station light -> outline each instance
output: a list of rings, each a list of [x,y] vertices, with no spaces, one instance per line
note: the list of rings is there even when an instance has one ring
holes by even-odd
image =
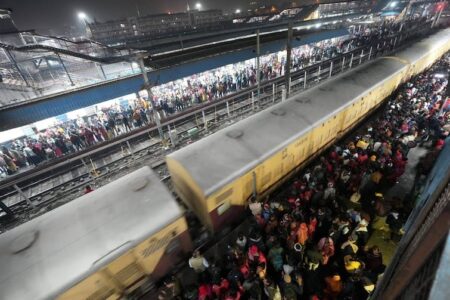
[[[241,10],[240,9],[236,9],[235,13],[238,14],[242,13],[241,12]]]
[[[438,73],[434,74],[434,77],[437,78],[445,78],[448,76],[446,74]]]
[[[86,13],[82,12],[79,12],[78,14],[78,18],[81,20],[86,20],[87,16]]]
[[[394,2],[392,2],[388,5],[392,8],[395,8],[397,6],[397,2],[395,0]]]
[[[200,3],[196,3],[195,5],[196,9],[201,10],[202,8],[202,4]]]

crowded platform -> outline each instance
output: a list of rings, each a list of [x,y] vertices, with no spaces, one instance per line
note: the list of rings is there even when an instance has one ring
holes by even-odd
[[[126,105],[115,104],[103,108],[96,113],[84,118],[80,117],[62,122],[58,122],[43,130],[35,130],[33,134],[10,141],[5,142],[0,149],[0,178],[14,174],[21,169],[26,169],[81,150],[106,141],[130,131],[153,123],[153,112],[146,96],[140,96]],[[201,103],[214,101],[222,97],[257,84],[255,59],[233,65],[229,65],[152,88],[153,96],[153,104],[161,119]],[[294,71],[323,60],[331,58],[342,53],[364,45],[374,44],[398,30],[398,26],[391,23],[386,23],[379,27],[369,26],[352,32],[351,36],[344,38],[337,38],[295,48],[292,52],[292,67]],[[286,57],[286,51],[261,56],[261,80],[264,81],[283,76]]]
[[[415,203],[414,193],[403,198],[399,195],[384,197],[399,181],[408,166],[408,153],[415,147],[425,148],[427,153],[416,166],[416,179],[429,172],[450,131],[450,111],[446,94],[447,78],[440,73],[450,68],[450,55],[447,55],[429,70],[405,83],[398,93],[370,120],[351,137],[334,146],[318,159],[306,168],[278,193],[262,201],[250,200],[248,207],[249,226],[237,232],[234,240],[226,246],[225,254],[221,257],[213,257],[195,250],[188,263],[192,273],[196,275],[196,284],[187,286],[177,277],[173,276],[165,281],[158,294],[159,299],[368,299],[385,269],[387,263],[379,246],[369,242],[375,231],[385,233],[384,240],[396,244],[404,233],[402,228]]]

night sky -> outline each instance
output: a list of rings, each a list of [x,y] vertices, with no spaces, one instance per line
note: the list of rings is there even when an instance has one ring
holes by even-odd
[[[77,12],[82,11],[86,13],[92,21],[94,17],[99,21],[103,21],[136,15],[136,2],[142,15],[172,11],[173,12],[186,10],[186,0],[0,0],[0,7],[9,8],[13,9],[13,18],[17,26],[20,30],[57,28],[63,26],[82,26],[81,22],[77,19]],[[238,8],[243,9],[248,0],[188,0],[192,9],[197,1],[203,4],[203,9],[210,9],[217,8],[232,11]]]

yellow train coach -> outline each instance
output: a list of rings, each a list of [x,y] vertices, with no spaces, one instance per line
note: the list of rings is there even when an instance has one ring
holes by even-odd
[[[180,254],[189,253],[192,249],[191,243],[183,213],[169,191],[160,181],[159,177],[148,167],[144,167],[117,180],[97,190],[28,222],[5,233],[0,236],[0,299],[22,300],[39,299],[65,299],[69,300],[86,299],[117,299],[142,292],[143,288],[171,271],[180,258]]]
[[[315,87],[296,95],[285,101],[173,153],[165,157],[176,192],[207,226],[212,231],[217,231],[235,221],[240,220],[247,201],[250,197],[264,196],[267,192],[278,185],[292,173],[348,131],[374,109],[404,81],[426,68],[450,48],[450,30],[444,30],[399,53],[399,56],[379,58],[322,83]]]

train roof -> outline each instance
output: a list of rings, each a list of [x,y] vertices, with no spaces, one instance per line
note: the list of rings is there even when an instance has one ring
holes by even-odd
[[[406,48],[407,49],[397,52],[395,56],[405,60],[413,64],[415,63],[428,54],[436,51],[446,44],[450,43],[450,29],[444,29],[433,35],[415,43],[414,46]]]
[[[294,96],[287,100],[196,142],[169,155],[169,158],[179,162],[186,170],[203,191],[205,196],[209,196],[223,186],[231,182],[240,176],[248,172],[258,164],[279,151],[310,130],[311,126],[319,124],[329,116],[355,101],[358,97],[405,67],[405,64],[399,61],[390,59],[377,59],[324,82],[315,87]]]
[[[94,270],[93,265],[111,251],[127,244],[120,253],[111,258],[117,257],[149,236],[157,232],[180,217],[183,213],[169,191],[149,167],[144,167],[113,182],[7,232],[0,236],[0,299],[52,299],[86,277]]]

